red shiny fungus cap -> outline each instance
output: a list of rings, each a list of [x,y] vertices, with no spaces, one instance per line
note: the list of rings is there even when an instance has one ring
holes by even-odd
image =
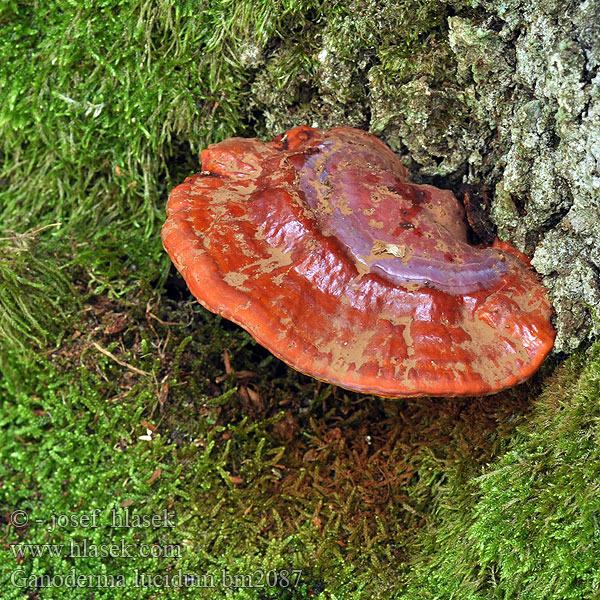
[[[469,246],[463,208],[450,191],[409,183],[407,170],[385,144],[365,131],[344,127],[326,131],[299,126],[267,143],[254,139],[233,138],[210,146],[201,153],[203,171],[189,178],[171,192],[162,234],[164,246],[200,304],[242,326],[260,343],[297,370],[348,389],[390,397],[435,396],[467,396],[493,393],[521,382],[533,374],[553,346],[555,333],[550,321],[552,311],[547,294],[525,256],[499,240],[490,249]]]

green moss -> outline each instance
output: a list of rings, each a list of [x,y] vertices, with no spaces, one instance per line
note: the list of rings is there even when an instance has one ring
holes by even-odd
[[[595,534],[597,352],[578,383],[581,366],[574,358],[550,383],[531,412],[528,398],[537,396],[542,380],[491,398],[389,401],[346,392],[314,381],[287,368],[234,325],[206,312],[190,297],[162,251],[159,233],[168,189],[198,167],[198,150],[229,135],[270,135],[297,124],[370,126],[402,150],[414,144],[416,160],[438,173],[450,168],[441,156],[465,154],[472,97],[454,84],[454,66],[447,39],[449,14],[476,14],[461,2],[249,2],[143,2],[111,0],[99,3],[5,4],[0,8],[0,85],[6,100],[0,104],[0,211],[3,227],[30,234],[3,231],[0,255],[0,519],[22,509],[32,517],[28,527],[6,527],[0,547],[4,564],[0,577],[3,598],[105,598],[152,598],[162,589],[16,589],[10,573],[65,575],[71,572],[117,575],[194,573],[214,576],[218,587],[196,590],[193,597],[213,598],[223,592],[220,575],[302,569],[297,588],[228,589],[230,598],[413,598],[580,597],[594,593],[598,568],[584,541]],[[151,559],[138,556],[84,557],[18,555],[17,544],[81,543],[181,546],[181,556]],[[124,502],[135,515],[175,512],[176,527],[111,528],[110,510],[124,511]],[[98,529],[77,525],[46,531],[53,515],[86,515],[99,508]],[[462,115],[454,135],[442,135],[452,110]],[[170,597],[190,597],[180,589]]]
[[[0,152],[3,159],[0,174],[0,205],[4,225],[19,230],[39,225],[40,220],[70,222],[76,242],[103,244],[101,237],[114,232],[121,244],[140,245],[156,239],[166,190],[197,166],[197,152],[209,143],[246,131],[249,71],[239,61],[236,40],[251,38],[261,47],[278,35],[276,30],[291,20],[299,19],[314,3],[223,3],[135,2],[113,0],[100,3],[32,5],[5,4],[0,13],[0,83],[6,99],[0,106],[0,126],[4,129]],[[146,267],[160,255],[160,244],[152,243]]]
[[[415,561],[406,598],[411,598],[411,590],[419,590],[421,598],[519,598],[538,599],[553,598],[580,599],[596,597],[600,585],[598,556],[594,549],[595,541],[599,534],[597,515],[599,508],[599,448],[600,345],[596,344],[587,354],[571,358],[547,384],[527,421],[520,425],[507,450],[480,475],[466,482],[459,480],[452,481],[451,491],[430,532],[424,539],[421,558]]]
[[[65,266],[51,249],[56,245],[46,238],[52,235],[51,229],[60,228],[61,223],[52,226],[23,234],[7,231],[5,237],[0,238],[0,348],[15,352],[16,356],[24,355],[32,346],[41,351],[56,338],[60,339],[61,328],[56,326],[59,319],[67,324],[72,321],[74,313],[80,306],[70,279],[65,271]],[[16,368],[6,356],[4,352],[0,352],[0,371],[7,377]]]

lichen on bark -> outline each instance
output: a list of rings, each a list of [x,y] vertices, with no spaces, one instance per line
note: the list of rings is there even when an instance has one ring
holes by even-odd
[[[556,351],[571,351],[600,331],[593,317],[594,307],[600,306],[600,207],[600,129],[597,124],[600,110],[600,1],[588,0],[584,3],[532,0],[507,0],[501,3],[483,0],[470,3],[432,3],[411,22],[401,2],[361,2],[352,22],[346,5],[302,40],[309,48],[298,55],[297,41],[286,41],[268,60],[254,82],[254,106],[264,113],[263,128],[268,136],[300,123],[323,127],[346,125],[363,127],[383,138],[404,160],[416,179],[456,188],[461,182],[485,184],[495,192],[491,215],[501,236],[529,255],[549,290],[556,310]],[[283,69],[294,63],[296,76],[285,86],[277,85]],[[367,28],[365,23],[380,23],[380,28]]]
[[[495,185],[493,213],[500,237],[510,240],[532,257],[532,264],[543,276],[555,306],[558,334],[555,346],[556,351],[571,351],[600,330],[592,312],[600,305],[599,255],[597,246],[600,239],[600,129],[597,124],[600,110],[600,79],[598,75],[600,56],[600,3],[596,0],[580,3],[544,2],[534,0],[523,2],[517,0],[500,3],[481,1],[489,17],[479,22],[458,18],[451,19],[449,39],[457,60],[459,75],[466,85],[477,88],[477,101],[473,111],[481,117],[486,111],[497,120],[497,141],[488,145],[491,168],[481,170],[484,180]]]

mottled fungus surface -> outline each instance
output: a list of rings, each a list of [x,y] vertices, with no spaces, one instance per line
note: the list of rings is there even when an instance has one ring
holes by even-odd
[[[409,183],[406,169],[387,145],[364,131],[342,127],[327,131],[298,126],[268,143],[255,139],[232,138],[202,151],[202,171],[171,191],[162,235],[165,248],[200,304],[242,326],[274,354],[301,372],[352,390],[390,397],[430,396],[463,396],[493,393],[523,381],[535,372],[552,347],[555,333],[550,322],[551,308],[545,291],[525,256],[501,241],[486,249],[468,245],[464,209],[450,191]]]

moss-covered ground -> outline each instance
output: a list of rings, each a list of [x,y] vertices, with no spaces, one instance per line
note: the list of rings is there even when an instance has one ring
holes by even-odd
[[[403,599],[599,598],[600,347],[593,346],[561,363],[553,358],[529,384],[488,398],[389,400],[355,394],[314,381],[287,368],[235,326],[205,311],[193,300],[162,250],[159,233],[168,189],[198,168],[198,150],[227,136],[261,134],[319,116],[322,124],[368,125],[369,116],[359,109],[367,66],[383,87],[422,75],[439,80],[447,66],[446,16],[472,9],[457,2],[320,2],[316,0],[169,2],[106,0],[99,2],[4,3],[0,5],[0,573],[0,596],[7,599],[234,598],[238,599],[381,598]],[[335,59],[313,52],[329,44]]]

